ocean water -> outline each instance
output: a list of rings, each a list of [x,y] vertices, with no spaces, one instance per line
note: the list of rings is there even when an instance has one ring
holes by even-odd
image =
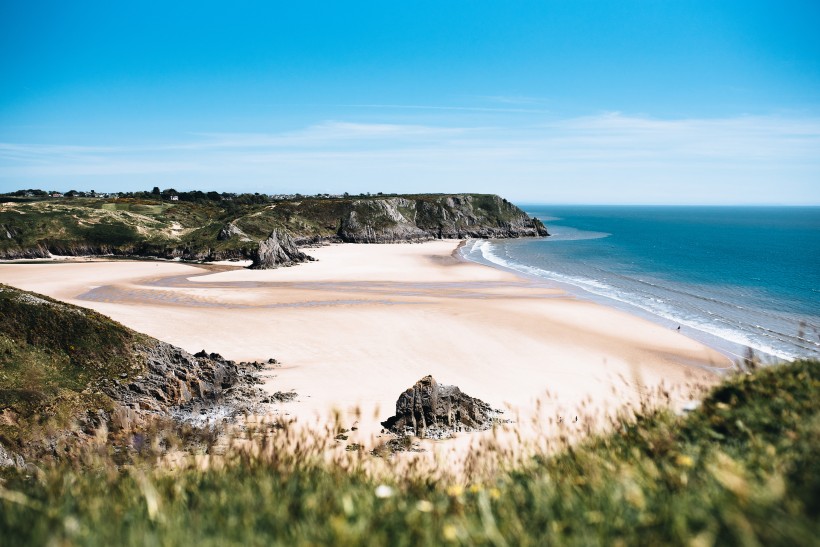
[[[820,357],[820,207],[661,207],[563,206],[532,205],[522,207],[531,215],[544,221],[552,236],[544,239],[472,240],[461,251],[467,259],[507,268],[554,283],[579,296],[625,309],[675,329],[680,324],[682,332],[733,355],[741,356],[747,347],[776,358]]]

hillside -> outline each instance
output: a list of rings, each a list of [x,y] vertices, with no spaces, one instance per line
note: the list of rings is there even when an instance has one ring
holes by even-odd
[[[322,455],[323,446],[297,439],[291,449],[277,449],[292,432],[274,430],[271,437],[242,441],[249,447],[217,467],[158,468],[150,457],[119,469],[110,453],[100,449],[91,457],[75,457],[56,462],[38,462],[37,472],[8,469],[0,473],[0,537],[15,539],[11,544],[124,545],[264,544],[385,545],[815,545],[820,534],[820,479],[816,459],[820,444],[820,362],[803,362],[774,367],[727,381],[712,392],[699,409],[681,419],[662,409],[618,422],[613,432],[552,453],[536,453],[532,458],[493,470],[483,462],[504,453],[503,447],[489,445],[473,456],[470,479],[441,478],[411,465],[372,475],[365,464],[377,456],[353,453],[343,462],[328,462]]]
[[[214,260],[250,257],[254,249],[275,229],[286,231],[300,245],[328,242],[380,243],[452,238],[504,238],[548,235],[545,226],[506,200],[494,195],[475,194],[349,197],[345,198],[309,198],[273,200],[261,197],[253,200],[225,198],[170,201],[167,196],[146,194],[140,197],[113,198],[69,197],[0,198],[0,259],[39,258],[53,255],[110,255],[151,256],[192,260]]]
[[[181,349],[131,330],[99,313],[0,284],[0,461],[12,454],[27,458],[60,457],[62,452],[76,448],[102,427],[111,434],[111,442],[117,445],[119,437],[150,426],[157,419],[169,419],[174,411],[206,409],[234,400],[237,408],[245,408],[257,398],[256,377],[261,365],[228,361],[215,354],[200,353],[194,356]]]

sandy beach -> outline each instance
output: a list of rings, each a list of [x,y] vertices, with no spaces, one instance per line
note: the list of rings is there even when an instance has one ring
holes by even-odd
[[[298,401],[281,404],[276,410],[303,423],[320,423],[337,410],[345,424],[358,426],[361,439],[379,433],[379,421],[391,416],[398,394],[429,373],[441,383],[452,384],[521,420],[538,412],[549,417],[570,419],[578,407],[600,411],[640,402],[641,397],[662,387],[672,392],[672,405],[685,403],[687,386],[715,382],[719,371],[732,365],[725,356],[675,331],[614,309],[577,299],[543,283],[459,259],[454,253],[459,241],[448,240],[419,244],[375,245],[334,245],[307,250],[317,261],[289,268],[255,271],[226,266],[202,267],[180,263],[141,261],[108,261],[1,264],[0,282],[97,310],[132,328],[193,352],[205,349],[235,360],[267,360],[275,357],[282,365],[272,368],[265,388],[271,392],[296,390]]]

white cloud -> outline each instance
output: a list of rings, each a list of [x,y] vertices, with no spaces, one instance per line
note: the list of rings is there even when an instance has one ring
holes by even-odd
[[[476,127],[327,121],[289,132],[194,134],[184,141],[160,145],[115,146],[0,143],[0,187],[7,191],[42,181],[42,186],[57,187],[77,185],[85,175],[116,184],[118,175],[128,175],[129,185],[143,175],[147,187],[163,174],[192,187],[241,190],[268,184],[270,191],[437,191],[470,190],[502,193],[514,199],[586,202],[678,202],[695,203],[766,202],[820,203],[820,120],[751,115],[736,118],[665,120],[614,113],[522,125]],[[667,195],[669,186],[677,189],[676,195]]]

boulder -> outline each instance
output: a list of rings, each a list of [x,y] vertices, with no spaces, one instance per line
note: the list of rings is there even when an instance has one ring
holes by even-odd
[[[0,444],[0,468],[9,467],[15,467],[22,470],[25,466],[25,462],[23,458],[19,455],[14,453],[7,450]]]
[[[260,242],[259,247],[251,253],[252,264],[250,269],[269,269],[276,268],[280,266],[288,266],[307,261],[311,261],[315,259],[298,250],[293,240],[287,232],[276,229],[274,229],[269,237],[264,241]]]
[[[428,375],[421,379],[399,396],[396,405],[396,415],[381,423],[387,430],[400,435],[411,434],[421,437],[440,438],[447,437],[457,431],[473,431],[487,429],[492,425],[494,419],[500,412],[491,408],[489,404],[465,394],[456,386],[438,384],[432,376]]]
[[[251,241],[251,238],[237,226],[233,222],[229,222],[222,227],[217,237],[218,241],[224,241],[233,239],[237,239],[240,241],[247,242]]]

